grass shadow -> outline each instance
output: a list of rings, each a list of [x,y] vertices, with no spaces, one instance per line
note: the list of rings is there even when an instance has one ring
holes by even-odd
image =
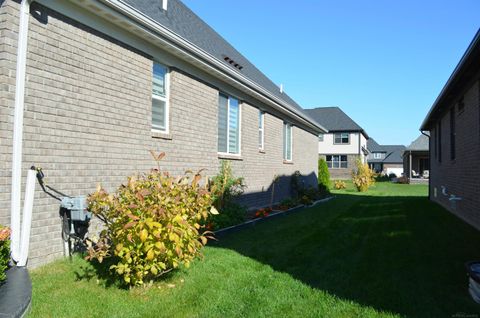
[[[480,233],[423,196],[404,194],[380,196],[351,194],[348,190],[336,194],[337,199],[299,213],[267,222],[223,238],[212,246],[231,249],[270,266],[275,270],[287,273],[312,287],[375,309],[413,317],[450,317],[458,313],[477,313],[480,309],[468,296],[464,262],[479,258]]]

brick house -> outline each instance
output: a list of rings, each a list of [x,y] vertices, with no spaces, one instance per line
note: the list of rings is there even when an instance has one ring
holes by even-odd
[[[430,132],[430,198],[478,229],[480,229],[480,78],[480,30],[479,30],[450,77],[428,113],[421,126],[421,130]]]
[[[428,136],[421,134],[418,138],[413,141],[406,149],[403,155],[403,165],[406,177],[407,177],[411,180],[417,178],[429,179],[430,165],[429,138]]]
[[[402,176],[404,171],[403,164],[403,159],[402,157],[405,150],[405,146],[401,145],[379,145],[373,138],[369,138],[367,142],[367,148],[369,152],[367,159],[370,168],[374,170],[376,173],[380,173],[385,175],[389,175],[394,174],[398,177]]]
[[[276,201],[290,194],[288,177],[298,170],[303,174],[307,184],[316,186],[318,134],[327,131],[306,113],[303,109],[179,0],[114,0],[96,1],[38,0],[30,4],[26,1],[0,0],[0,176],[0,223],[9,225],[11,212],[20,213],[22,185],[30,165],[42,167],[50,184],[70,195],[85,195],[93,191],[99,182],[109,190],[113,190],[131,174],[147,170],[154,166],[149,150],[167,152],[161,166],[173,174],[183,174],[186,169],[197,170],[205,167],[209,176],[217,173],[221,160],[231,160],[236,175],[243,176],[248,187],[242,201],[250,207],[265,206],[270,199],[270,188],[274,176],[284,176],[284,182],[275,188]],[[36,188],[30,248],[30,267],[44,263],[63,255],[58,203]]]
[[[347,179],[351,178],[351,172],[355,165],[355,161],[359,158],[365,163],[368,154],[367,145],[368,136],[364,129],[360,126],[338,107],[322,107],[313,109],[306,109],[307,113],[329,131],[328,132],[319,134],[318,147],[319,156],[327,161],[331,177],[338,179]]]

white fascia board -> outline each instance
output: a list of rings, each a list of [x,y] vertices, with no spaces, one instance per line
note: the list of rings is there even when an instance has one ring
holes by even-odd
[[[301,114],[299,114],[295,108],[272,94],[264,88],[251,80],[239,72],[230,68],[218,59],[182,37],[173,32],[124,2],[119,0],[99,0],[97,2],[103,3],[126,18],[125,22],[129,24],[136,24],[133,26],[138,27],[137,23],[151,31],[150,35],[167,39],[166,44],[175,45],[175,49],[180,50],[199,62],[209,66],[213,70],[217,72],[221,72],[223,76],[227,76],[249,90],[255,96],[261,95],[268,100],[268,104],[278,110],[285,112],[290,116],[317,132],[321,132],[325,133],[329,131],[322,126]]]

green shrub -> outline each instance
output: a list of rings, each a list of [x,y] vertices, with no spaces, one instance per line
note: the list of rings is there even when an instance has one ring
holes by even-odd
[[[288,209],[289,208],[294,207],[298,205],[298,201],[292,198],[287,198],[283,200],[282,200],[280,204],[279,205]]]
[[[352,181],[356,188],[358,192],[363,192],[367,191],[370,186],[374,185],[375,181],[375,174],[373,170],[369,168],[368,164],[363,162],[359,159],[357,159],[356,164],[356,169],[352,171]]]
[[[319,190],[322,191],[329,191],[330,183],[330,174],[328,169],[327,162],[322,158],[318,160],[318,180]]]
[[[98,185],[97,191],[88,197],[88,209],[104,223],[104,228],[96,245],[89,244],[87,260],[97,260],[101,263],[107,257],[112,264],[110,274],[122,278],[124,283],[131,286],[141,285],[158,277],[183,264],[187,267],[194,258],[200,255],[200,251],[207,242],[207,236],[209,232],[200,233],[201,222],[207,218],[209,213],[216,213],[216,209],[211,209],[213,199],[205,186],[200,185],[201,177],[199,173],[194,175],[188,174],[179,178],[174,178],[158,169],[142,175],[129,177],[127,184],[120,186],[115,193],[110,194]],[[154,156],[158,161],[164,156]]]
[[[0,225],[0,283],[4,281],[6,278],[6,271],[8,268],[8,266],[10,258],[10,235],[11,231],[8,227],[4,227]]]
[[[237,198],[243,193],[246,186],[243,178],[235,177],[233,173],[233,170],[229,161],[222,161],[219,173],[209,181],[209,189],[212,195],[213,200],[213,204],[220,213],[216,215],[210,215],[207,221],[207,229],[218,229],[242,223],[246,218],[246,208],[236,203],[235,200]]]
[[[345,181],[339,180],[335,180],[334,183],[334,188],[337,190],[346,189],[346,185]]]

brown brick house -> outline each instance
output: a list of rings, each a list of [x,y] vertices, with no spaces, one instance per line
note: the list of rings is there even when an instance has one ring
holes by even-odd
[[[470,224],[480,230],[480,30],[479,30],[427,115],[421,126],[421,130],[430,132],[430,199],[440,204]]]
[[[236,175],[244,177],[248,186],[243,202],[250,207],[266,205],[270,199],[270,190],[274,176],[290,176],[297,170],[306,177],[306,184],[316,185],[318,134],[327,132],[293,100],[224,39],[179,0],[40,0],[34,1],[0,0],[0,223],[9,225],[12,212],[20,214],[22,184],[31,165],[42,166],[50,185],[72,196],[85,195],[93,191],[98,182],[110,190],[118,186],[129,174],[150,169],[154,164],[148,150],[167,152],[161,166],[175,175],[184,173],[187,168],[196,171],[205,167],[207,175],[217,174],[221,160],[230,160]],[[43,193],[37,185],[34,203],[30,250],[30,265],[34,266],[61,256],[63,247],[57,202]],[[289,195],[289,183],[285,177],[283,184],[275,188],[276,200]]]

